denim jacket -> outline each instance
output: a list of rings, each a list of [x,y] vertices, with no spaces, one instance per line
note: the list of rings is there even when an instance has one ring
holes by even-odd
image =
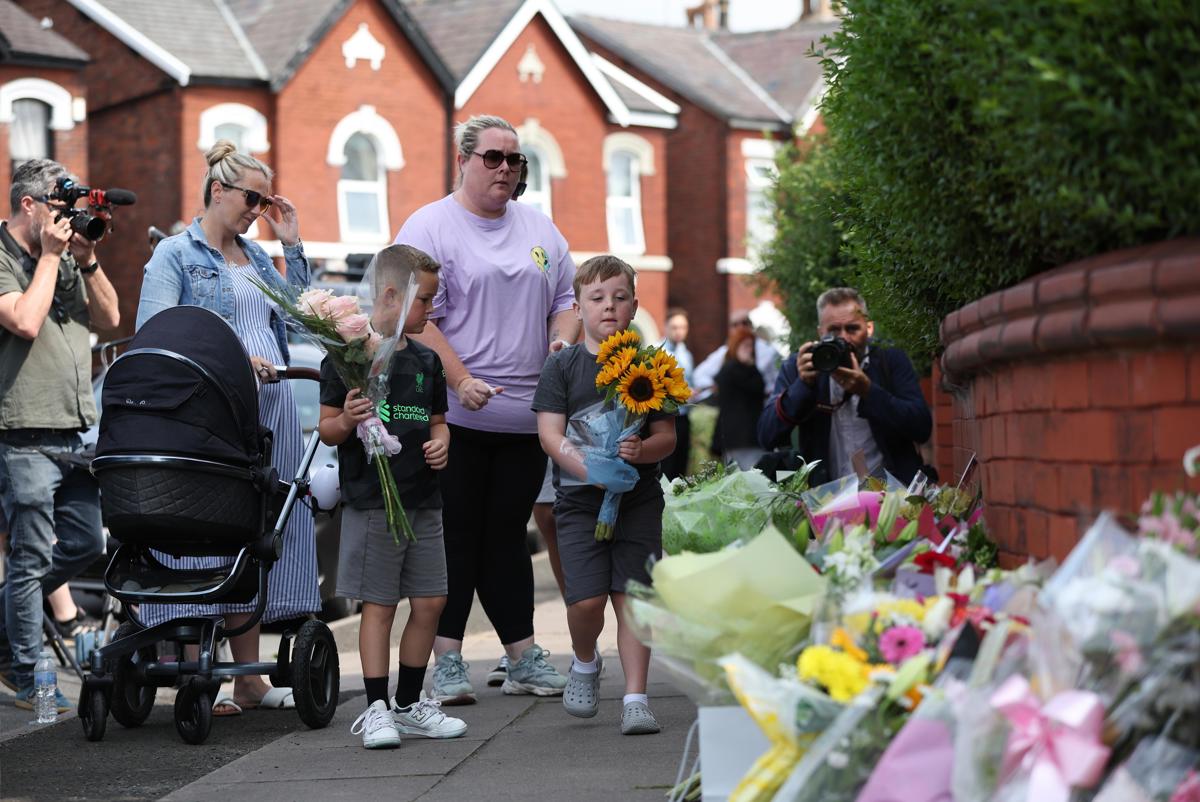
[[[233,327],[234,305],[233,287],[219,268],[226,263],[220,252],[208,244],[199,219],[195,218],[186,231],[165,239],[158,244],[145,268],[135,326],[138,330],[150,317],[166,308],[178,305],[196,305],[217,313]],[[276,269],[271,259],[258,243],[237,237],[237,243],[249,257],[262,282],[282,287],[289,284],[302,289],[308,286],[310,277],[309,265],[301,243],[283,248],[287,273],[286,281]],[[284,320],[273,310],[270,323],[285,361],[290,363]]]

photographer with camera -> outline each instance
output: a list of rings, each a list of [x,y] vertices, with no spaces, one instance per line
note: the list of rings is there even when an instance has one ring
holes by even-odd
[[[98,489],[82,458],[80,432],[96,422],[97,413],[92,393],[89,325],[108,330],[119,325],[118,297],[95,256],[96,241],[103,233],[83,210],[74,210],[73,182],[64,166],[49,160],[30,160],[15,168],[10,194],[12,216],[0,225],[0,504],[10,524],[8,575],[0,605],[0,680],[17,692],[16,706],[33,710],[35,665],[42,647],[43,595],[53,591],[92,562],[103,550]],[[61,712],[71,707],[59,691],[58,707]]]
[[[759,417],[758,430],[759,443],[768,450],[786,444],[793,429],[799,430],[799,452],[805,461],[822,460],[810,479],[814,485],[856,473],[854,458],[861,451],[867,474],[882,477],[884,470],[907,485],[923,463],[914,444],[926,441],[932,432],[932,418],[910,360],[903,351],[870,344],[873,329],[863,297],[853,288],[835,288],[824,292],[817,300],[819,341],[804,343],[794,359],[785,361],[772,394]]]

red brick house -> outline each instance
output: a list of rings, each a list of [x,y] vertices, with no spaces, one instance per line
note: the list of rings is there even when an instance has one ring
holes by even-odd
[[[0,0],[0,149],[6,154],[0,160],[0,183],[7,193],[13,166],[30,158],[53,158],[63,163],[84,180],[89,180],[87,144],[87,94],[82,72],[89,58],[86,52],[56,32],[53,27],[23,10],[9,0]],[[5,199],[2,217],[9,216],[8,203]]]
[[[139,192],[139,203],[120,217],[120,233],[104,246],[126,321],[133,322],[147,248],[142,231],[192,219],[201,209],[203,153],[217,138],[232,138],[276,170],[275,190],[297,203],[308,256],[334,270],[352,254],[373,252],[388,242],[411,211],[449,191],[455,179],[450,133],[453,123],[477,112],[503,115],[517,125],[532,160],[527,201],[553,216],[579,259],[605,250],[622,253],[641,270],[644,311],[638,322],[655,337],[667,300],[666,163],[665,134],[675,123],[676,105],[622,71],[593,57],[549,0],[451,0],[444,2],[381,0],[67,0],[20,0],[30,15],[50,17],[61,35],[88,46],[93,58],[81,73],[93,92],[90,156],[95,184],[127,186]],[[269,252],[279,253],[278,242],[262,241]]]
[[[726,337],[726,319],[731,309],[756,307],[754,248],[770,238],[772,230],[765,194],[774,173],[773,158],[780,143],[820,125],[816,108],[823,85],[819,60],[807,56],[812,44],[837,26],[825,13],[779,30],[739,34],[705,28],[675,28],[616,21],[589,16],[571,17],[571,24],[598,55],[635,76],[681,108],[677,127],[667,132],[668,210],[668,252],[673,262],[670,302],[691,311],[691,348],[700,357],[716,348]],[[772,316],[768,293],[762,316]],[[713,25],[718,16],[710,14],[706,24]]]

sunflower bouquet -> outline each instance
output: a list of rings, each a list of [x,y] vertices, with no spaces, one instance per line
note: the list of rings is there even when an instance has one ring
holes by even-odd
[[[655,346],[642,346],[640,336],[634,331],[626,329],[615,333],[601,343],[596,360],[600,368],[595,380],[595,386],[604,399],[605,411],[590,423],[593,451],[616,460],[619,442],[640,430],[648,413],[673,413],[689,399],[691,391],[673,355]],[[596,540],[612,540],[621,494],[606,489],[598,519],[595,534]]]

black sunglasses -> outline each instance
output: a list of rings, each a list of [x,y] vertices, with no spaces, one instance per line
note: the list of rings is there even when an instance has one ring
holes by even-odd
[[[481,157],[485,166],[489,169],[495,169],[499,167],[502,162],[506,162],[509,167],[514,170],[518,169],[528,162],[526,158],[523,154],[517,152],[506,154],[497,149],[490,149],[484,152],[472,151],[472,155],[477,155]]]
[[[263,195],[257,191],[251,190],[222,182],[220,182],[224,188],[232,190],[238,190],[244,193],[247,207],[258,207],[260,211],[265,211],[274,204],[272,199]]]

